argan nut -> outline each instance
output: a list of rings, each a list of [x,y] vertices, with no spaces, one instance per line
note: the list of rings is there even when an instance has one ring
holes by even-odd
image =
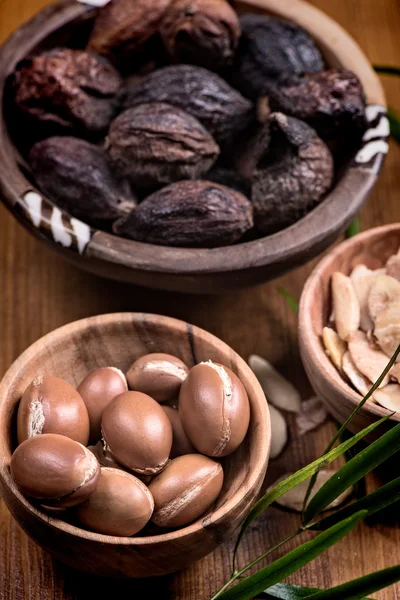
[[[179,457],[171,461],[163,472],[151,481],[149,489],[153,496],[155,505],[152,521],[160,527],[182,527],[201,517],[211,506],[217,498],[221,490],[223,482],[223,470],[221,465],[211,459],[199,454],[192,454]]]
[[[152,353],[144,356],[135,361],[130,367],[127,373],[127,379],[130,389],[147,394],[160,403],[168,401],[178,397],[180,388],[189,371],[188,367],[179,359],[171,355],[162,353]]]
[[[60,378],[51,376],[38,376],[26,389],[19,404],[17,420],[17,431],[18,443],[41,434],[52,433],[66,436],[86,446],[89,438],[89,418],[87,409],[79,393],[66,381]]]
[[[106,535],[121,536],[132,536],[141,530],[149,521],[154,509],[154,501],[149,489],[137,478],[130,474],[114,468],[102,467],[97,488],[90,498],[80,505],[76,511],[77,518],[82,525],[92,531]]]
[[[196,449],[203,454],[214,457],[226,456],[236,450],[245,438],[248,429],[250,417],[250,407],[248,398],[245,388],[237,376],[229,369],[210,360],[199,364],[192,368],[188,376],[182,385],[179,398],[179,413],[185,432]]]
[[[131,470],[142,475],[153,475],[161,471],[167,464],[172,445],[172,429],[169,419],[159,404],[149,396],[140,392],[129,391],[115,398],[105,409],[102,420],[102,433],[106,448],[117,461]]]
[[[122,371],[114,367],[104,367],[95,370],[88,374],[80,384],[77,389],[83,400],[88,411],[90,423],[90,441],[95,442],[101,439],[101,420],[104,409],[112,399],[128,390],[126,378]]]
[[[172,459],[183,455],[192,454],[196,452],[193,446],[187,436],[183,428],[179,413],[176,408],[169,406],[163,406],[163,409],[170,420],[173,432],[173,442],[170,456]]]
[[[88,446],[88,449],[94,454],[98,461],[101,467],[106,467],[114,469],[118,469],[122,470],[126,472],[127,468],[117,462],[107,449],[104,446],[103,441],[99,440],[96,445]],[[143,475],[135,474],[141,481],[147,485],[151,481],[151,476]]]
[[[40,500],[43,504],[61,507],[69,507],[77,505],[87,499],[96,489],[100,472],[100,466],[94,455],[81,444],[67,437],[56,434],[45,434],[28,439],[20,444],[12,455],[10,466],[12,476],[16,484],[24,495]]]

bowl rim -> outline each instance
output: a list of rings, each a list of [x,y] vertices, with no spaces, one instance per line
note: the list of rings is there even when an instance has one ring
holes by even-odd
[[[155,314],[135,312],[121,312],[93,316],[68,323],[48,333],[29,346],[10,366],[0,383],[0,413],[3,417],[3,400],[14,380],[16,375],[44,344],[51,345],[78,335],[91,326],[104,327],[117,322],[123,324],[141,323],[146,319],[162,326],[185,332],[189,329],[194,338],[201,339],[229,353],[240,369],[244,371],[254,387],[256,404],[261,416],[259,429],[257,434],[259,441],[256,454],[248,478],[223,505],[210,515],[205,526],[201,518],[187,526],[174,531],[154,536],[134,537],[120,537],[95,533],[65,522],[39,509],[26,498],[18,489],[11,476],[8,463],[1,451],[1,438],[0,442],[0,480],[28,511],[41,521],[73,536],[100,543],[138,546],[163,543],[189,536],[203,529],[216,524],[239,505],[245,496],[250,493],[265,476],[269,458],[271,438],[271,426],[268,404],[263,391],[255,375],[245,361],[227,344],[219,338],[203,329],[178,319]]]
[[[315,267],[304,285],[299,305],[299,328],[301,343],[307,356],[311,361],[313,365],[324,378],[326,384],[340,394],[355,407],[359,404],[362,396],[353,389],[340,374],[327,355],[321,342],[321,338],[316,334],[313,326],[312,313],[315,295],[320,285],[321,277],[332,263],[335,258],[345,255],[350,249],[367,240],[378,239],[390,232],[398,232],[400,238],[400,223],[394,223],[380,226],[366,230],[342,242],[333,248]],[[380,418],[387,416],[391,411],[377,404],[366,402],[360,410]],[[400,422],[400,413],[396,413],[390,417],[390,421]]]
[[[387,149],[386,135],[380,135],[379,140],[366,138],[354,160],[321,203],[297,223],[275,234],[254,240],[212,249],[167,247],[129,240],[95,229],[61,210],[27,180],[17,164],[16,154],[1,113],[0,118],[0,188],[5,204],[25,226],[41,238],[68,251],[109,265],[116,264],[135,270],[174,275],[196,275],[235,272],[258,267],[281,269],[280,265],[295,263],[308,257],[310,246],[320,249],[325,240],[330,240],[346,227],[363,203],[379,172]],[[323,12],[302,0],[244,0],[249,9],[261,9],[282,18],[289,18],[306,29],[338,64],[346,67],[350,64],[362,81],[371,115],[369,131],[377,129],[376,119],[386,119],[386,101],[381,83],[364,53],[350,35],[337,23]],[[0,49],[0,96],[3,95],[5,79],[22,57],[42,39],[61,25],[75,18],[92,16],[96,11],[88,0],[61,0],[44,9],[16,31]],[[357,156],[367,146],[373,153],[369,160],[358,161]],[[348,189],[353,191],[349,200]]]

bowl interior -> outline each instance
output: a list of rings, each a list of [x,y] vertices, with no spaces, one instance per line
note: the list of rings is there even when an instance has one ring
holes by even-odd
[[[355,405],[359,403],[360,396],[340,375],[326,354],[322,341],[322,330],[327,325],[332,312],[331,281],[332,274],[338,270],[348,276],[356,265],[363,264],[372,269],[377,269],[384,266],[390,256],[397,253],[400,247],[400,224],[395,224],[372,229],[356,236],[339,245],[326,256],[317,266],[311,275],[303,291],[300,310],[300,325],[303,345],[307,345],[307,351],[317,370],[326,376],[326,386],[333,386]],[[367,403],[363,408],[380,416],[386,415],[388,411],[378,405]],[[396,414],[392,418],[400,421],[400,416]]]
[[[202,527],[206,523],[211,524],[224,514],[234,509],[247,492],[257,486],[265,472],[269,452],[270,432],[268,410],[264,395],[257,381],[246,363],[228,346],[207,332],[177,320],[153,315],[125,313],[88,318],[63,327],[49,334],[31,346],[12,366],[6,375],[0,387],[0,475],[4,484],[16,495],[41,519],[49,521],[49,516],[21,496],[10,476],[9,464],[15,441],[15,416],[20,397],[31,380],[38,375],[47,373],[64,378],[75,386],[93,369],[106,366],[116,366],[125,372],[133,361],[142,355],[153,352],[163,352],[175,355],[181,359],[190,367],[199,362],[210,359],[221,363],[232,369],[242,381],[247,391],[251,406],[251,423],[246,439],[237,451],[222,461],[225,476],[223,489],[216,503],[206,516],[188,527],[160,536],[164,540],[179,537]],[[51,519],[56,527],[81,535],[110,542],[116,538],[87,532],[57,519]],[[126,538],[127,543],[135,544],[156,541],[156,537]]]

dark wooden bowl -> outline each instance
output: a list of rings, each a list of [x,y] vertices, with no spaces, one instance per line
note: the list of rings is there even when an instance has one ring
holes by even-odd
[[[299,312],[299,336],[301,357],[307,374],[316,393],[325,403],[329,411],[340,423],[344,422],[362,398],[341,376],[326,354],[321,340],[322,330],[327,323],[331,312],[331,296],[330,283],[332,275],[336,270],[348,275],[357,264],[365,264],[373,270],[384,266],[388,258],[397,252],[400,246],[400,224],[392,224],[372,229],[351,238],[333,249],[317,266],[308,279],[302,293]],[[388,414],[388,410],[373,403],[367,402],[353,420],[349,427],[353,432],[357,432]],[[400,422],[400,414],[396,413],[390,421]]]
[[[96,575],[122,577],[153,577],[182,569],[211,552],[234,532],[258,494],[265,475],[269,455],[270,433],[269,412],[263,391],[249,367],[231,348],[210,333],[178,320],[160,316],[136,313],[119,313],[88,318],[67,325],[47,335],[28,348],[11,366],[0,385],[0,486],[3,497],[13,516],[29,536],[58,559],[74,567]],[[195,523],[176,531],[155,536],[122,538],[91,533],[51,516],[29,502],[17,489],[10,475],[9,467],[13,444],[16,408],[23,391],[36,375],[48,373],[65,378],[75,385],[94,368],[112,365],[126,371],[132,361],[149,352],[164,352],[174,354],[191,366],[201,361],[211,359],[229,367],[239,376],[247,391],[251,406],[250,426],[246,439],[236,452],[223,460],[225,477],[222,492],[212,509]]]
[[[9,135],[3,109],[0,115],[0,194],[4,202],[21,223],[35,235],[78,266],[103,276],[155,288],[191,292],[213,293],[224,292],[263,282],[307,261],[322,251],[338,237],[362,206],[377,178],[388,148],[385,135],[386,103],[381,85],[365,55],[351,37],[335,22],[323,13],[302,0],[248,0],[234,3],[239,10],[265,12],[294,21],[309,31],[316,41],[330,66],[348,68],[357,74],[363,85],[368,105],[367,115],[370,126],[358,150],[342,172],[334,188],[321,204],[296,224],[271,236],[227,247],[212,249],[185,249],[157,246],[127,240],[92,228],[59,209],[38,191],[26,177],[17,152]],[[38,15],[14,33],[0,50],[0,98],[3,94],[6,80],[19,61],[40,47],[67,44],[77,26],[91,21],[99,10],[90,5],[93,0],[64,0],[42,10]]]

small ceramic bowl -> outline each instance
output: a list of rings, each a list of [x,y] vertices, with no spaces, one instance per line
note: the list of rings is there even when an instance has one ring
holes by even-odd
[[[160,316],[135,313],[124,313],[91,317],[65,326],[47,335],[28,348],[12,365],[0,385],[0,487],[3,498],[15,519],[30,537],[59,560],[71,566],[93,574],[112,577],[153,577],[182,569],[210,553],[235,531],[257,496],[264,478],[268,462],[271,432],[268,408],[263,391],[249,367],[229,346],[205,331],[178,320]],[[19,399],[30,381],[39,374],[47,373],[64,378],[76,386],[94,367],[115,366],[126,372],[131,362],[150,352],[163,352],[176,355],[189,366],[208,359],[227,365],[238,375],[247,390],[251,407],[250,427],[244,442],[235,453],[223,459],[224,475],[223,489],[214,506],[200,519],[187,527],[155,536],[115,537],[89,532],[46,513],[23,496],[18,490],[11,477],[9,468],[12,451],[15,446],[15,417]]]
[[[337,246],[317,265],[304,286],[299,309],[299,339],[302,361],[310,381],[316,393],[324,402],[331,414],[342,424],[361,400],[361,396],[342,377],[325,352],[321,337],[323,328],[327,325],[331,311],[331,276],[336,270],[348,275],[357,264],[363,264],[372,269],[383,267],[390,256],[397,253],[400,246],[400,224],[392,224],[372,229],[353,237]],[[348,428],[355,432],[359,431],[388,414],[388,410],[371,402],[367,402],[353,420]],[[400,422],[400,414],[396,413],[390,420]]]
[[[2,200],[20,222],[32,233],[78,266],[91,272],[115,279],[155,288],[198,293],[221,293],[254,285],[275,277],[309,260],[333,243],[363,205],[379,174],[388,146],[386,139],[388,133],[385,96],[380,82],[366,56],[344,29],[322,12],[303,0],[248,0],[232,4],[241,12],[263,12],[290,20],[300,25],[312,35],[324,56],[328,66],[350,69],[358,76],[363,86],[367,103],[367,118],[369,125],[360,146],[340,171],[333,189],[323,201],[305,217],[290,227],[270,236],[226,247],[211,249],[190,249],[156,246],[124,239],[93,228],[62,211],[32,185],[28,178],[8,132],[4,106],[0,108],[0,193]],[[101,3],[97,0],[63,0],[44,9],[35,17],[16,31],[0,50],[0,95],[2,99],[7,78],[22,59],[40,49],[71,44],[82,47],[82,31],[87,33]]]

